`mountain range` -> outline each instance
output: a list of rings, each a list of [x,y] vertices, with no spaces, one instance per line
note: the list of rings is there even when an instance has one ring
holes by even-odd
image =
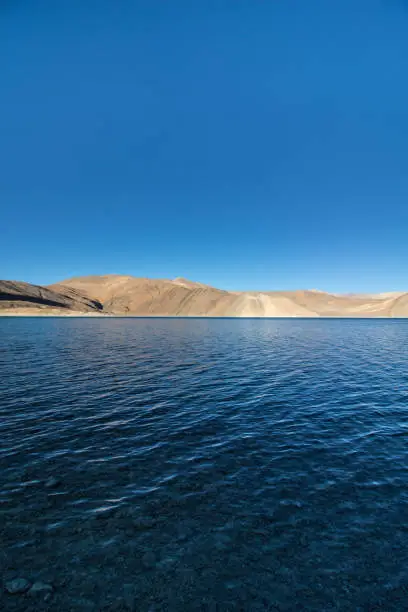
[[[36,315],[40,314],[69,315],[82,314],[97,315],[245,317],[408,317],[408,293],[354,294],[341,295],[331,294],[316,290],[272,291],[259,292],[247,291],[227,291],[182,278],[170,280],[141,278],[121,275],[102,275],[70,278],[49,286],[40,286],[18,281],[0,281],[0,315]]]

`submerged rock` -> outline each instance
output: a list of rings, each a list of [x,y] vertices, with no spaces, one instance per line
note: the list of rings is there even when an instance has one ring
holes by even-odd
[[[33,596],[47,596],[52,594],[53,590],[53,589],[52,585],[38,581],[31,586],[31,587],[28,591],[28,595]]]
[[[22,594],[28,591],[31,585],[29,581],[23,578],[16,578],[6,582],[5,585],[5,590],[10,594]]]

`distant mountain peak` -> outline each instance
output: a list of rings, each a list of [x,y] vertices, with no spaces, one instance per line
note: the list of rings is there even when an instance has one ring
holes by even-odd
[[[184,286],[190,288],[195,288],[193,287],[200,288],[205,288],[209,287],[209,286],[199,282],[193,281],[190,280],[183,277],[178,277],[174,279],[173,278],[172,282],[178,285]]]

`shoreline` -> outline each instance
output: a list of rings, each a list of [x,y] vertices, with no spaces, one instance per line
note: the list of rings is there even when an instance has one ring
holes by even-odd
[[[77,312],[62,313],[58,312],[0,312],[0,318],[105,318],[110,319],[114,318],[129,319],[227,319],[255,319],[253,320],[267,319],[271,320],[288,319],[310,320],[321,319],[327,320],[334,319],[340,319],[351,320],[355,319],[374,320],[401,320],[408,319],[408,317],[368,316],[363,316],[359,315],[353,316],[336,315],[330,316],[323,316],[319,315],[311,316],[286,315],[276,316],[224,316],[220,315],[216,316],[206,315],[160,315],[138,314],[89,313]]]

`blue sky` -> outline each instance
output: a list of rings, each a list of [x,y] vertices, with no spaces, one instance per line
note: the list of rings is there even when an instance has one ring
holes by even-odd
[[[0,200],[1,212],[0,277],[45,284],[76,274],[118,273],[157,277],[183,276],[230,289],[316,288],[338,292],[408,290],[408,2],[396,0],[246,0],[171,1],[9,0],[0,6]]]

